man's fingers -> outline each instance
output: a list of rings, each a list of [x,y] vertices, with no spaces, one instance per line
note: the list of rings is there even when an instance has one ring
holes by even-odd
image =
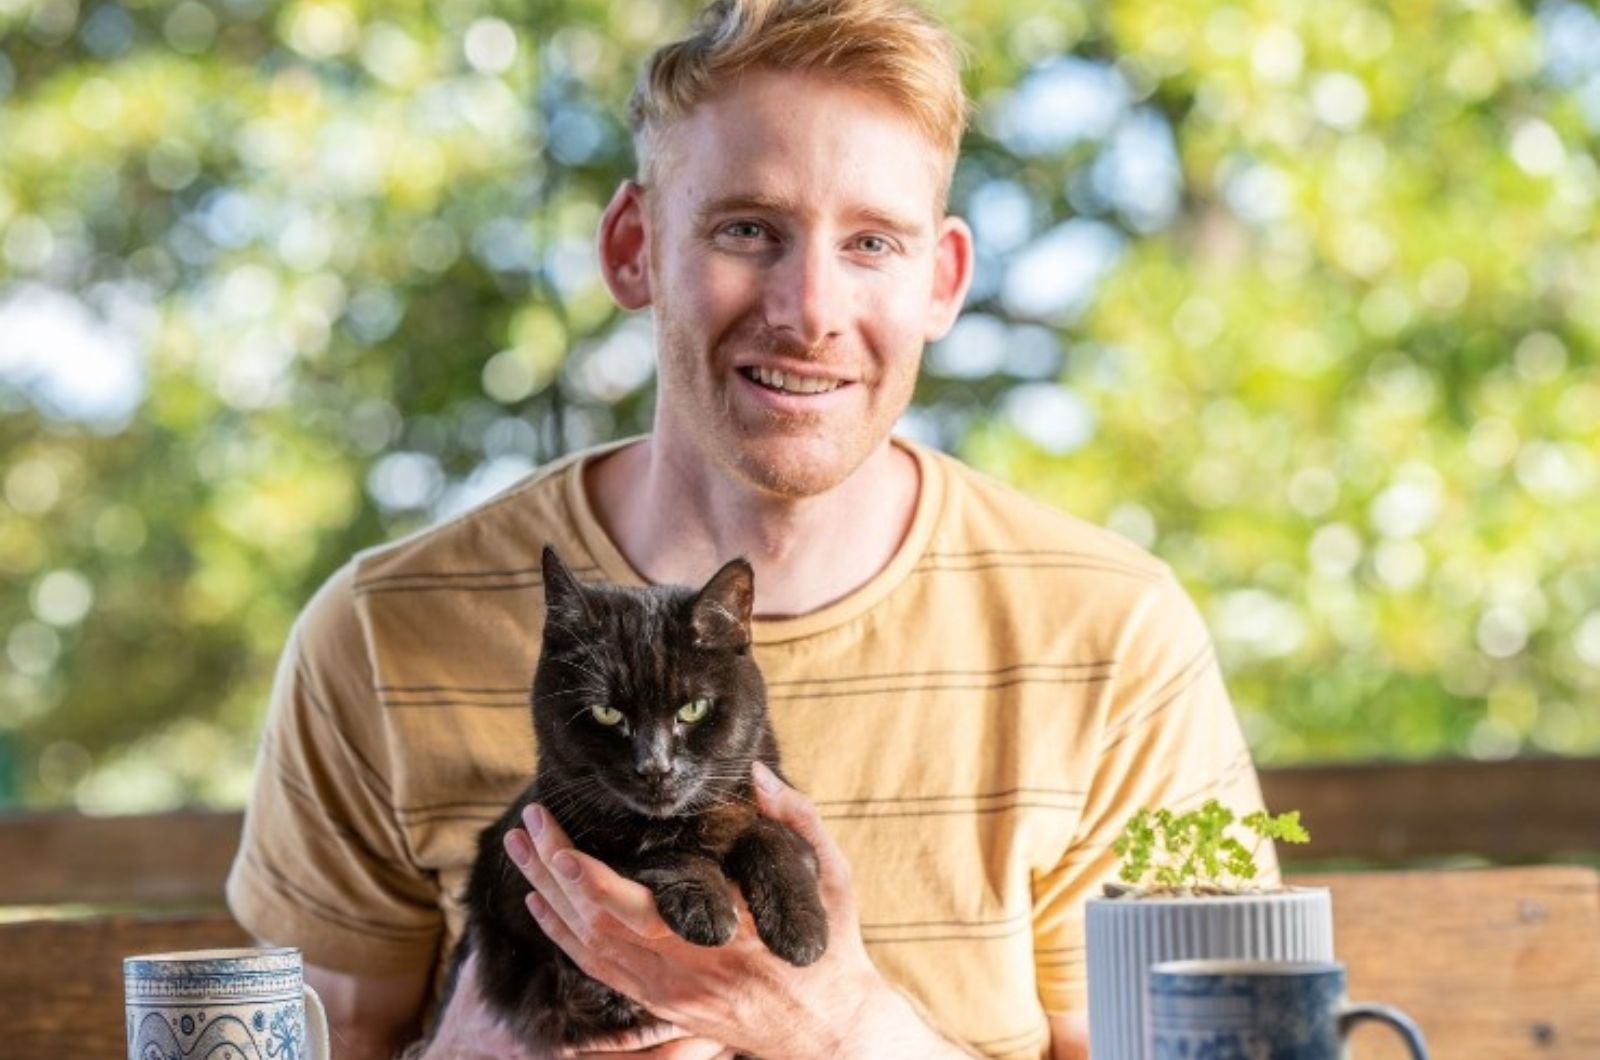
[[[551,905],[537,892],[528,894],[525,904],[546,936],[573,960],[584,973],[630,997],[639,998],[644,992],[634,970],[660,965],[651,951],[615,929],[605,934],[597,933],[583,921],[564,922],[553,913]],[[598,918],[609,919],[602,911]]]
[[[556,868],[579,915],[599,916],[608,915],[642,939],[659,939],[673,933],[660,916],[653,893],[645,886],[618,874],[603,863],[576,850],[570,850],[556,858]]]
[[[658,1045],[634,1049],[607,1049],[588,1046],[582,1051],[561,1054],[579,1060],[729,1060],[735,1055],[732,1050],[711,1039],[698,1037],[681,1037]]]
[[[557,916],[578,934],[600,930],[605,919],[613,920],[642,938],[659,938],[671,932],[658,914],[652,893],[642,885],[622,877],[601,862],[575,849],[554,816],[535,802],[523,811],[526,834],[514,829],[507,837],[507,849],[514,861],[523,850],[519,836],[531,838],[531,856],[527,865],[519,865],[537,892],[545,897]]]
[[[547,858],[541,855],[538,839],[534,834],[534,828],[559,830],[549,815],[535,806],[530,806],[523,814],[525,829],[510,829],[503,838],[503,846],[508,856],[523,874],[533,888],[550,902],[560,918],[571,923],[574,913],[570,900],[549,866]]]
[[[568,924],[553,912],[551,905],[543,896],[536,892],[528,895],[525,901],[526,906],[546,936],[562,950],[584,973],[626,993],[624,987],[601,976],[596,955]]]
[[[847,859],[824,827],[819,813],[810,799],[787,785],[759,760],[754,764],[752,772],[757,794],[758,807],[763,814],[791,828],[811,845],[819,861],[819,882],[825,892],[832,892],[834,896],[847,896],[850,892],[850,870]]]
[[[581,1046],[567,1046],[560,1051],[559,1056],[563,1060],[570,1058],[586,1058],[620,1056],[657,1055],[646,1051],[689,1038],[688,1032],[670,1023],[662,1021],[653,1023],[635,1030],[600,1036],[590,1040]]]
[[[720,1043],[708,1038],[698,1037],[690,1037],[667,1043],[645,1051],[642,1056],[658,1060],[725,1060],[734,1056],[732,1051]],[[629,1054],[630,1060],[636,1060],[642,1054]]]
[[[639,1051],[617,1052],[586,1052],[573,1055],[584,1060],[731,1060],[736,1054],[712,1040],[698,1038],[675,1042]]]

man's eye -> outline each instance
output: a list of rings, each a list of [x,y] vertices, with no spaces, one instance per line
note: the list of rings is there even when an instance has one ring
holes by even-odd
[[[765,233],[763,227],[755,222],[740,221],[729,223],[723,227],[722,232],[727,235],[739,240],[754,240],[762,238]]]
[[[857,243],[858,247],[870,254],[876,255],[886,253],[892,250],[892,246],[886,238],[878,235],[867,235],[860,238]]]

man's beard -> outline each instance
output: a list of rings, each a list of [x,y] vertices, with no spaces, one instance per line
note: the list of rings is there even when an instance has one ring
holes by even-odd
[[[707,459],[759,492],[778,499],[800,500],[827,492],[852,476],[885,438],[872,437],[870,425],[859,421],[842,424],[822,411],[783,413],[771,409],[759,410],[753,423],[749,408],[740,411],[735,394],[741,383],[734,365],[739,355],[776,356],[838,372],[842,366],[839,352],[825,345],[809,347],[791,336],[761,327],[747,318],[716,340],[713,346],[696,348],[694,332],[678,333],[670,325],[661,332],[660,364],[665,367],[674,350],[692,349],[682,373],[674,369],[658,373],[658,386],[676,387],[690,402],[657,400],[658,416],[668,407],[679,421],[675,426]],[[856,386],[869,386],[874,381],[841,371]]]

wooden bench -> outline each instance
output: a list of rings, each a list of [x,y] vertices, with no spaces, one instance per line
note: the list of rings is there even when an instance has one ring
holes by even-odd
[[[127,1054],[123,999],[122,957],[137,954],[246,946],[252,940],[224,911],[206,914],[74,916],[0,923],[0,1028],[0,1060],[73,1056],[115,1058]]]
[[[1381,1001],[1403,1009],[1420,1024],[1435,1060],[1589,1060],[1600,1058],[1600,871],[1588,867],[1550,865],[1480,869],[1327,873],[1292,877],[1296,884],[1329,886],[1333,896],[1336,955],[1348,966],[1350,996],[1357,1001]],[[1351,1054],[1364,1060],[1402,1060],[1407,1054],[1388,1029],[1366,1026],[1353,1034]]]
[[[1420,1020],[1437,1060],[1600,1057],[1600,871],[1569,865],[1426,871],[1326,872],[1330,858],[1394,865],[1467,854],[1489,862],[1600,855],[1600,759],[1321,767],[1264,771],[1263,782],[1270,808],[1299,808],[1312,829],[1319,866],[1306,863],[1301,848],[1282,848],[1294,882],[1328,885],[1334,893],[1337,953],[1350,967],[1352,996],[1397,1004]],[[69,814],[0,816],[0,1034],[0,1060],[47,1055],[121,1056],[123,1049],[121,957],[136,953],[245,945],[249,939],[222,906],[222,886],[240,833],[238,813],[184,812],[142,817],[92,818]],[[1359,1031],[1355,1056],[1385,1060],[1400,1055],[1378,1029]]]
[[[1296,883],[1330,886],[1335,899],[1336,951],[1349,968],[1352,998],[1389,1002],[1409,1012],[1421,1025],[1437,1060],[1593,1060],[1600,1055],[1600,872],[1586,867],[1542,867],[1319,874],[1293,878]],[[128,954],[249,944],[245,933],[224,913],[160,917],[90,917],[0,924],[0,996],[10,999],[0,1018],[0,1060],[60,1055],[115,1057],[123,1051],[121,957]],[[1354,1054],[1364,1060],[1401,1060],[1403,1054],[1380,1028],[1357,1032]]]

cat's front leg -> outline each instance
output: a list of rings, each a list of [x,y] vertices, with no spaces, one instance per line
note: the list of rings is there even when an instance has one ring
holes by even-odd
[[[806,966],[817,960],[827,948],[828,926],[819,891],[816,856],[809,844],[791,829],[767,818],[757,818],[728,853],[726,863],[730,876],[739,884],[761,940],[777,955],[797,966]]]
[[[731,940],[738,927],[738,915],[721,868],[716,861],[702,855],[687,853],[664,853],[650,857],[627,875],[651,889],[658,911],[672,930],[688,941],[705,946],[720,946]]]

